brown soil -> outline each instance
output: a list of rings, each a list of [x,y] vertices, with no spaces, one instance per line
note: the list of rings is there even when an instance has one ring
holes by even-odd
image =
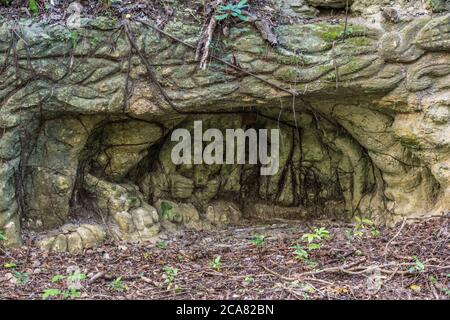
[[[0,254],[0,299],[41,299],[45,289],[67,290],[67,284],[64,280],[55,283],[50,280],[56,275],[67,276],[68,268],[78,266],[87,279],[81,281],[80,299],[450,299],[450,241],[449,215],[438,218],[431,218],[420,222],[400,224],[393,228],[381,228],[378,237],[372,234],[370,227],[365,227],[362,236],[352,239],[347,234],[355,225],[324,221],[315,221],[312,225],[293,221],[280,221],[267,225],[243,224],[222,230],[197,232],[181,231],[166,238],[155,244],[140,244],[108,243],[99,248],[89,250],[79,255],[40,252],[29,243],[24,247]],[[320,241],[321,248],[310,252],[309,260],[295,259],[293,245],[298,244],[306,247],[301,235],[323,225],[330,233],[330,239]],[[177,268],[178,272],[168,290],[165,267]],[[264,235],[264,244],[259,248],[251,241],[255,234]],[[112,285],[114,279],[122,276],[122,285],[114,289]],[[220,266],[213,268],[212,261],[220,255]]]

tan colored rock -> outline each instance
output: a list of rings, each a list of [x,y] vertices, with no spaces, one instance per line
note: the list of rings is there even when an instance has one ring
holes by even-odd
[[[55,237],[54,236],[52,237],[45,237],[37,241],[36,244],[40,250],[46,251],[50,251],[53,247],[55,241]]]
[[[101,226],[93,224],[83,224],[80,226],[73,224],[66,224],[59,229],[53,232],[52,235],[43,236],[43,237],[35,243],[41,250],[48,251],[63,252],[78,253],[82,252],[82,250],[96,247],[102,244],[106,236],[105,232]]]
[[[87,228],[80,226],[82,227],[77,228],[77,232],[80,236],[82,240],[83,246],[84,249],[93,248],[99,245],[98,241],[95,235]]]
[[[81,253],[83,250],[83,244],[81,236],[76,232],[72,233],[67,236],[67,249],[69,253]]]
[[[125,211],[121,211],[114,214],[113,217],[114,221],[116,222],[119,229],[122,233],[131,233],[134,231],[134,227],[132,218],[130,214],[131,213],[129,213]]]
[[[79,227],[83,228],[88,229],[94,236],[97,242],[99,243],[103,242],[106,236],[106,234],[104,229],[102,226],[93,224],[83,224]]]
[[[353,0],[305,0],[307,4],[313,7],[332,8],[345,8],[347,3],[350,7],[351,6],[353,2]]]
[[[229,202],[222,201],[218,201],[213,203],[207,207],[206,212],[206,219],[210,222],[217,227],[223,227],[229,224],[238,222],[241,218],[242,214],[238,207],[234,204]]]
[[[64,252],[68,251],[68,240],[66,236],[62,234],[61,234],[56,237],[54,242],[52,246],[52,250],[58,252]]]

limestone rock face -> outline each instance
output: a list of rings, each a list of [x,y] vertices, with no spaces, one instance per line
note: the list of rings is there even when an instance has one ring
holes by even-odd
[[[353,2],[352,0],[306,0],[306,3],[314,7],[333,8],[345,8],[347,4],[348,5],[350,6]]]
[[[310,218],[318,216],[330,216],[345,219],[358,215],[370,216],[379,223],[389,223],[402,218],[449,212],[450,203],[450,14],[446,6],[436,0],[431,7],[419,1],[349,0],[352,14],[347,22],[322,13],[341,12],[347,2],[338,0],[289,0],[262,11],[275,17],[271,29],[279,44],[271,47],[253,21],[231,25],[225,35],[218,40],[213,54],[227,63],[211,58],[207,70],[199,69],[194,50],[203,26],[184,10],[177,10],[164,26],[164,34],[150,27],[155,21],[117,21],[108,18],[82,19],[80,27],[70,31],[63,25],[37,21],[0,19],[0,232],[6,236],[8,246],[21,244],[21,229],[43,232],[56,230],[38,241],[40,247],[50,250],[78,252],[97,244],[109,237],[132,242],[150,240],[161,232],[183,228],[199,229],[223,227],[244,218]],[[174,164],[170,155],[177,142],[170,139],[174,129],[184,129],[193,135],[193,120],[201,120],[204,130],[215,129],[223,133],[228,129],[280,129],[280,170],[272,176],[261,176],[259,164]],[[387,6],[398,14],[395,21],[382,14]],[[65,228],[72,221],[76,227]]]
[[[104,242],[106,235],[104,228],[102,226],[94,224],[84,224],[78,225],[68,224],[63,226],[58,230],[51,232],[37,241],[37,245],[40,249],[49,251],[62,252],[79,253],[86,249],[94,248]]]

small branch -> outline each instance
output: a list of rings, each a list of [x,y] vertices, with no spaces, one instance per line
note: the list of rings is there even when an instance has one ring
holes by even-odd
[[[198,43],[195,56],[195,60],[200,61],[199,68],[206,71],[207,64],[207,60],[209,55],[212,39],[217,23],[217,21],[214,16],[212,16],[206,28],[202,34]]]
[[[408,219],[404,218],[401,226],[395,235],[389,240],[384,249],[384,259],[385,263],[387,259],[388,248],[391,243],[399,236],[405,225],[407,220]]]

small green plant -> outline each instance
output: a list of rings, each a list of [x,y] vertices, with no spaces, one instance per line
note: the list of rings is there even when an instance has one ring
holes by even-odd
[[[167,266],[163,268],[165,273],[163,277],[164,277],[164,283],[167,287],[167,291],[168,290],[172,289],[173,283],[179,270],[170,266]],[[177,287],[174,288],[177,289]]]
[[[370,233],[372,237],[378,237],[380,234],[380,230],[376,228],[373,221],[369,219],[356,216],[354,219],[355,221],[355,225],[353,229],[354,230],[347,229],[346,231],[346,235],[349,240],[353,240],[353,239],[362,237],[363,236],[365,231],[369,229],[370,229]]]
[[[314,231],[317,236],[321,239],[329,239],[329,231],[325,229],[327,228],[321,227],[319,228],[315,228]]]
[[[21,286],[26,285],[29,281],[29,273],[26,272],[22,273],[17,271],[13,271],[13,274],[16,279],[16,281],[17,285]]]
[[[43,299],[47,299],[51,297],[55,297],[60,295],[61,293],[62,292],[58,289],[47,289],[43,291],[42,297]]]
[[[1,232],[0,233],[0,241],[6,241],[7,239],[5,235]]]
[[[18,266],[14,263],[9,262],[11,263],[6,263],[2,266],[6,269],[13,269],[17,267]]]
[[[39,10],[36,0],[29,0],[28,3],[28,9],[31,14],[35,15],[39,13]]]
[[[249,285],[253,283],[254,282],[254,278],[250,276],[246,276],[244,279],[244,284]]]
[[[380,230],[377,228],[373,226],[371,229],[371,233],[372,237],[378,237],[380,234]]]
[[[444,287],[443,289],[442,287],[442,292],[448,296],[450,296],[450,287]]]
[[[307,248],[309,248],[307,249],[311,251],[313,250],[317,250],[321,248],[321,244],[319,243],[308,243]]]
[[[160,241],[160,243],[159,241],[157,245],[158,247],[158,248],[163,250],[167,248],[167,246],[168,246],[166,242],[162,241]]]
[[[78,298],[82,295],[81,294],[77,289],[73,288],[69,290],[67,290],[62,292],[62,297],[65,299],[73,299]]]
[[[110,285],[110,288],[115,291],[122,292],[128,289],[126,285],[123,284],[122,277],[116,277],[118,278],[114,279]]]
[[[304,250],[302,246],[298,245],[296,245],[290,248],[294,249],[294,255],[295,259],[300,260],[304,260],[309,258],[309,253],[305,250]]]
[[[161,204],[161,212],[162,217],[166,219],[170,219],[171,217],[171,211],[173,207],[172,206],[170,203],[163,201]]]
[[[210,262],[211,269],[212,268],[216,270],[216,271],[220,271],[221,267],[222,267],[221,256],[217,256],[214,260]]]
[[[423,272],[425,269],[425,265],[419,260],[417,256],[413,256],[414,264],[415,262],[414,266],[410,267],[408,270],[408,272],[413,273],[419,272]]]
[[[86,279],[86,275],[83,273],[79,273],[81,272],[77,270],[72,273],[67,277],[69,281],[73,282],[85,280]]]
[[[313,243],[315,241],[319,241],[329,239],[329,231],[324,228],[325,227],[321,227],[319,228],[315,228],[313,231],[313,233],[307,233],[302,236],[302,238],[305,242],[309,243]]]
[[[216,20],[221,21],[232,17],[236,17],[243,21],[248,21],[248,16],[246,16],[243,12],[244,9],[248,8],[248,0],[241,0],[239,3],[235,4],[231,4],[223,5],[219,6],[218,10],[217,11],[218,15],[214,16]]]
[[[68,36],[68,40],[70,41],[72,48],[76,48],[78,41],[78,33],[74,31],[70,31],[72,32],[69,32]]]
[[[252,238],[250,242],[251,242],[251,244],[258,248],[260,248],[264,246],[265,244],[265,238],[264,236],[259,234],[254,234]]]
[[[59,297],[63,299],[74,299],[78,298],[82,295],[81,294],[77,289],[73,288],[69,290],[66,290],[62,291],[58,289],[50,288],[52,289],[47,289],[43,291],[42,298],[46,299],[54,297]]]
[[[58,274],[58,275],[53,276],[51,280],[54,283],[60,282],[65,279],[65,276],[61,275]]]

